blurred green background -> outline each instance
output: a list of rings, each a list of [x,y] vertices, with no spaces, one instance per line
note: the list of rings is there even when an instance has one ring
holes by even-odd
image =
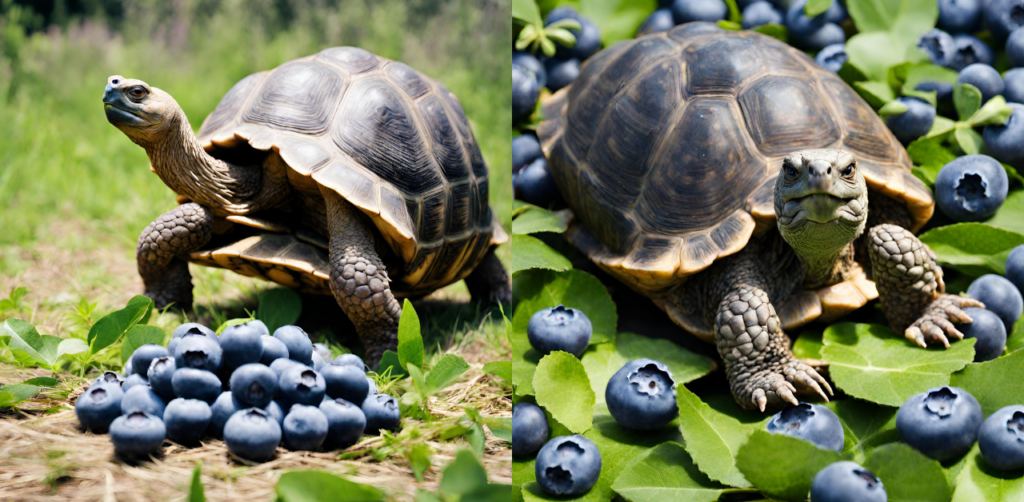
[[[118,74],[143,80],[170,93],[183,108],[195,130],[233,84],[245,76],[333,46],[352,45],[407,64],[443,82],[461,101],[491,172],[491,203],[507,228],[511,218],[510,151],[510,54],[507,47],[511,34],[508,0],[79,0],[22,1],[0,0],[0,205],[0,274],[16,275],[25,264],[13,250],[44,240],[68,247],[87,246],[82,240],[114,241],[132,257],[139,232],[156,217],[174,206],[174,194],[149,170],[147,154],[106,121],[100,98],[108,75]]]

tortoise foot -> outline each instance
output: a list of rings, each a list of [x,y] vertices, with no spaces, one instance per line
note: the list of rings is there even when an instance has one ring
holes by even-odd
[[[949,349],[949,337],[959,340],[965,336],[956,328],[955,323],[969,323],[973,320],[961,309],[969,307],[977,307],[984,308],[984,304],[971,298],[948,294],[940,296],[926,307],[921,317],[905,330],[905,337],[925,349],[929,345],[942,345]]]
[[[160,275],[148,277],[145,281],[144,295],[153,300],[155,308],[162,309],[172,306],[185,310],[191,310],[193,299],[192,280],[186,261],[177,258],[172,260],[166,268],[162,270]]]

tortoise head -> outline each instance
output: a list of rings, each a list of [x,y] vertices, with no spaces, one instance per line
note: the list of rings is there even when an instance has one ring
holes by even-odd
[[[120,74],[109,77],[103,95],[105,113],[109,122],[123,132],[136,143],[143,145],[155,143],[176,121],[180,108],[174,99],[167,93],[140,80],[123,78]]]
[[[796,249],[798,242],[813,242],[818,245],[833,243],[838,246],[844,246],[862,233],[866,224],[868,196],[867,184],[862,174],[858,171],[856,161],[851,153],[843,150],[820,149],[795,152],[784,159],[781,171],[776,181],[775,194],[775,211],[779,228],[785,239]],[[806,232],[812,232],[815,237],[809,238]]]

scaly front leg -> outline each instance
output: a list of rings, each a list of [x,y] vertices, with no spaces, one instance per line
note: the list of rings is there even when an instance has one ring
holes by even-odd
[[[940,343],[949,348],[948,336],[961,340],[964,336],[953,323],[971,323],[971,319],[962,309],[968,307],[985,307],[982,303],[970,298],[945,294],[941,268],[934,260],[934,255],[929,248],[909,231],[896,225],[882,224],[871,228],[869,232],[869,254],[872,265],[872,275],[878,289],[882,309],[893,328],[898,331],[904,331],[905,337],[922,347]]]
[[[145,295],[153,300],[156,308],[161,309],[172,303],[183,309],[190,309],[193,301],[191,277],[187,263],[182,256],[199,249],[210,241],[212,236],[213,214],[208,208],[195,203],[188,203],[179,206],[159,217],[142,232],[137,245],[137,266],[145,286]]]

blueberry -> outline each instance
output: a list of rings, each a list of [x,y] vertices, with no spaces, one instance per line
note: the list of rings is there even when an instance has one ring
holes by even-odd
[[[1005,277],[1018,288],[1018,292],[1024,285],[1024,245],[1019,245],[1013,248],[1009,254],[1005,264],[1005,268],[1006,272]]]
[[[938,27],[950,33],[970,33],[977,31],[982,15],[982,6],[983,0],[938,0],[939,12],[939,17],[937,23]]]
[[[210,407],[211,411],[211,417],[207,432],[209,434],[216,437],[221,437],[223,433],[223,429],[225,424],[234,413],[244,408],[233,396],[230,391],[225,391],[220,394]]]
[[[974,63],[963,68],[960,72],[958,78],[958,84],[970,84],[978,88],[982,95],[982,103],[986,102],[993,97],[1002,93],[1004,89],[1005,85],[999,73],[992,66],[982,63]]]
[[[918,450],[927,456],[941,462],[958,458],[967,453],[977,438],[978,429],[982,422],[982,410],[977,400],[963,389],[956,387],[940,387],[913,396],[906,400],[897,413],[896,426],[901,441]]]
[[[182,338],[187,335],[204,335],[216,341],[218,338],[214,331],[207,327],[197,323],[186,323],[181,325],[172,332],[172,339]]]
[[[232,396],[245,407],[255,407],[264,408],[270,403],[278,391],[278,375],[268,367],[258,363],[251,363],[242,366],[235,370],[229,380]]]
[[[125,362],[125,363],[123,367],[123,374],[126,375],[126,378],[129,377],[134,374],[132,366],[131,360],[129,357],[129,360]]]
[[[186,445],[196,444],[210,423],[212,415],[211,407],[205,401],[190,399],[177,398],[168,403],[163,415],[163,419],[166,428],[167,439]]]
[[[553,92],[569,85],[577,78],[580,72],[580,61],[577,59],[566,59],[550,58],[545,61],[545,65],[548,76],[547,87]]]
[[[762,0],[751,3],[742,10],[742,27],[745,29],[750,29],[767,24],[784,24],[783,14],[779,11],[769,2]]]
[[[400,412],[397,401],[393,398],[384,394],[374,394],[368,396],[363,402],[361,407],[366,419],[365,433],[373,435],[377,435],[381,429],[393,431],[397,430],[400,422]]]
[[[1004,325],[1007,333],[1012,333],[1014,324],[1024,311],[1024,298],[1016,286],[1010,281],[1002,276],[994,274],[986,274],[973,281],[967,291],[967,295],[985,304],[985,309],[997,315]]]
[[[320,343],[313,343],[313,351],[319,354],[323,360],[323,361],[328,362],[333,360],[330,349],[326,344]]]
[[[121,415],[121,403],[124,394],[121,388],[115,384],[107,383],[102,383],[93,385],[75,400],[75,413],[82,427],[95,433],[106,433],[114,419]]]
[[[538,88],[545,88],[547,77],[543,64],[531,53],[524,51],[514,51],[512,57],[512,64],[520,66],[533,73],[537,82]]]
[[[830,45],[841,44],[845,43],[845,33],[841,27],[834,23],[827,23],[822,28],[811,34],[796,40],[797,45],[805,48],[805,50],[812,51],[820,50]]]
[[[543,156],[540,144],[536,136],[532,134],[522,134],[513,139],[511,143],[512,155],[513,171],[517,172],[537,159]]]
[[[942,66],[947,66],[951,65],[956,49],[956,44],[952,36],[945,32],[939,29],[932,29],[932,30],[920,36],[917,43],[917,47],[923,50],[930,58],[935,65]]]
[[[888,500],[882,481],[870,471],[853,462],[847,461],[839,461],[828,465],[817,473],[812,483],[810,494],[811,502],[884,502]]]
[[[1001,356],[1005,348],[1007,337],[1007,331],[1002,321],[997,314],[986,309],[974,307],[963,308],[966,314],[972,318],[972,322],[958,325],[958,328],[966,338],[976,338],[974,362],[982,362],[991,360]]]
[[[950,101],[952,100],[954,85],[948,82],[920,82],[914,89],[918,91],[929,92],[936,92],[936,98],[938,102]]]
[[[558,198],[560,194],[545,158],[540,157],[521,170],[515,182],[515,191],[518,199],[542,207],[550,207]]]
[[[335,399],[339,398],[356,403],[362,403],[370,393],[365,373],[355,366],[332,363],[324,367],[322,373],[326,386],[326,395]]]
[[[848,55],[845,50],[845,44],[840,43],[826,46],[816,55],[815,60],[819,65],[832,72],[838,72],[841,68],[848,60]]]
[[[131,357],[133,371],[144,376],[146,375],[153,359],[170,355],[164,346],[153,344],[145,344],[134,351]]]
[[[637,359],[628,362],[613,375],[606,386],[605,399],[611,415],[618,422],[625,427],[638,430],[648,430],[660,428],[673,420],[679,414],[676,402],[675,382],[668,368],[659,362],[649,359]]]
[[[553,495],[566,496],[580,495],[589,491],[598,480],[601,469],[601,455],[594,443],[580,435],[554,437],[542,447],[537,455],[535,466],[535,474],[537,482],[544,491]]]
[[[990,65],[994,64],[995,56],[991,48],[986,44],[976,37],[966,34],[958,34],[953,37],[956,49],[954,53],[950,67],[955,70],[959,71],[972,64],[979,63]]]
[[[377,394],[379,393],[377,388],[376,383],[372,378],[368,377],[366,377],[366,378],[368,385],[368,396],[370,395]]]
[[[320,372],[326,363],[323,358],[319,352],[314,351],[311,356],[312,362],[312,368],[316,371]]]
[[[261,339],[263,346],[263,353],[259,362],[269,367],[276,359],[286,359],[290,356],[287,347],[278,339],[268,335],[263,335]]]
[[[315,451],[322,445],[328,433],[329,427],[328,420],[324,414],[318,407],[298,404],[291,407],[282,424],[283,439],[285,447],[293,451],[298,450]]]
[[[553,351],[564,351],[579,357],[589,344],[592,334],[592,326],[590,320],[581,310],[558,306],[540,310],[532,315],[528,324],[527,331],[529,342],[535,349],[545,355]]]
[[[122,457],[143,457],[158,451],[166,435],[166,427],[162,420],[156,416],[141,410],[136,410],[115,419],[110,426],[110,435],[116,454]]]
[[[914,97],[901,97],[895,100],[909,108],[901,114],[887,117],[885,121],[888,127],[902,144],[907,145],[928,133],[934,122],[936,115],[936,109],[929,103],[922,99]]]
[[[636,33],[636,37],[667,31],[674,27],[675,23],[671,9],[662,7],[656,10],[647,17]]]
[[[802,49],[812,51],[820,50],[829,45],[845,42],[845,32],[837,23],[829,21],[829,17],[837,18],[842,14],[838,10],[826,13],[810,18],[803,12],[807,0],[797,0],[791,4],[786,12],[785,19],[792,43]]]
[[[726,3],[722,0],[674,0],[672,7],[673,17],[676,25],[696,21],[703,21],[714,22],[725,19],[728,14],[728,9]]]
[[[280,424],[284,424],[283,423],[285,412],[284,408],[276,401],[272,401],[263,409]]]
[[[326,388],[323,376],[309,367],[302,368],[293,367],[285,370],[279,380],[279,390],[282,398],[292,404],[304,404],[312,406],[316,406],[322,401]]]
[[[312,343],[305,331],[297,326],[289,325],[280,327],[275,331],[273,336],[284,343],[288,350],[289,358],[299,362],[308,366],[312,365],[312,354],[313,350]]]
[[[223,428],[224,440],[230,452],[241,458],[252,461],[261,462],[268,460],[273,456],[282,438],[282,430],[280,424],[265,411],[257,408],[250,408],[236,412],[228,419]]]
[[[998,470],[1016,470],[1024,468],[1024,405],[1012,405],[997,410],[986,419],[980,428],[978,434],[978,442],[981,453],[987,464]]]
[[[997,159],[1019,169],[1024,169],[1024,148],[1020,148],[1024,141],[1024,105],[1017,103],[1011,103],[1012,114],[1003,125],[987,125],[983,131],[983,140],[988,152]],[[1024,73],[1021,77],[1022,84],[1024,84]]]
[[[576,44],[571,48],[556,43],[556,58],[565,59],[576,58],[582,60],[587,59],[599,50],[601,42],[600,32],[597,26],[589,19],[583,16],[578,16],[578,21],[582,27],[579,30],[573,29],[568,30],[576,37]],[[543,87],[540,83],[540,79],[538,78],[538,87]]]
[[[1005,46],[1005,50],[1009,63],[1011,67],[1024,67],[1024,29],[1017,29],[1012,32],[1008,38]]]
[[[125,392],[121,400],[121,413],[126,414],[134,410],[140,409],[158,417],[162,417],[166,406],[165,401],[153,391],[151,387],[138,385]]]
[[[154,392],[167,402],[175,397],[172,384],[172,378],[176,368],[175,360],[171,357],[163,357],[153,360],[147,374],[149,383]]]
[[[221,393],[221,380],[214,374],[208,371],[192,368],[178,368],[172,376],[172,385],[175,395],[182,398],[191,399],[199,399],[209,403],[213,403]]]
[[[517,65],[513,65],[512,72],[512,106],[513,122],[527,121],[534,111],[539,94],[539,89],[537,80],[535,75],[522,67]]]
[[[797,438],[811,443],[821,448],[841,452],[844,445],[844,432],[841,423],[836,415],[829,409],[821,405],[805,403],[800,403],[797,407],[788,403],[783,410],[773,416],[766,426],[768,432],[775,434],[781,434]]]
[[[564,19],[572,19],[577,21],[581,21],[581,17],[575,8],[571,6],[560,6],[551,10],[545,18],[544,21],[545,26]]]
[[[260,321],[252,321],[247,323],[231,326],[224,329],[220,337],[220,343],[223,353],[222,370],[231,371],[245,364],[259,362],[262,356],[263,346],[262,337],[267,328],[262,323],[256,324]]]
[[[127,377],[121,386],[121,391],[126,392],[135,386],[140,385],[149,386],[149,382],[145,375],[134,373]]]
[[[124,381],[125,377],[119,373],[111,371],[105,371],[102,375],[94,380],[91,385],[102,384],[114,384],[120,387]]]
[[[528,458],[536,453],[548,441],[549,427],[545,413],[540,407],[532,403],[520,402],[514,406],[512,419],[513,435],[512,445],[513,457],[519,459]]]
[[[1024,0],[989,0],[985,5],[983,10],[985,22],[996,42],[1001,44],[1005,42],[1011,32],[1023,26],[1024,26]]]
[[[223,358],[223,352],[220,344],[211,338],[203,336],[184,336],[175,347],[174,357],[177,368],[193,368],[216,372],[221,369]]]
[[[349,353],[339,355],[333,362],[337,364],[347,365],[351,365],[356,367],[365,372],[367,369],[365,364],[363,360],[358,356],[354,354]]]
[[[936,202],[942,212],[956,222],[982,221],[992,217],[1005,200],[1008,190],[1008,177],[1002,166],[994,159],[985,155],[966,155],[958,158],[948,163],[940,170],[935,183]]]
[[[328,431],[324,444],[324,448],[335,449],[341,449],[349,447],[359,441],[365,429],[366,423],[365,415],[359,406],[343,399],[335,399],[322,402],[318,407],[328,421]]]
[[[291,359],[285,359],[281,358],[274,361],[269,367],[277,374],[278,378],[289,368],[298,368],[307,369],[310,367]]]

